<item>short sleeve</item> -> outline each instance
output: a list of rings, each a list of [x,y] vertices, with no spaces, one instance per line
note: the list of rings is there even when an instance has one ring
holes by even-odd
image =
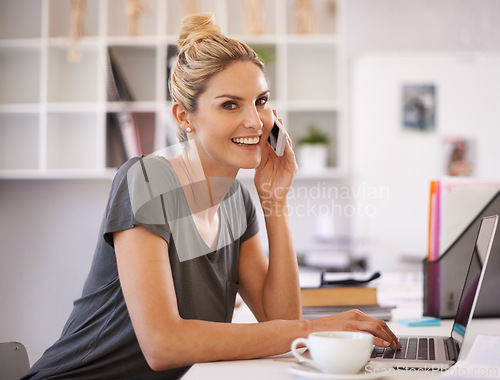
[[[113,181],[105,216],[103,222],[103,233],[105,241],[114,248],[112,233],[132,228],[135,226],[142,226],[157,235],[163,238],[167,243],[170,241],[171,233],[165,217],[165,213],[163,195],[159,194],[151,198],[144,202],[133,199],[139,194],[145,193],[136,189],[147,186],[147,182],[142,173],[141,164],[142,158],[138,157],[129,160],[119,169]],[[134,208],[138,202],[143,202],[141,207]],[[140,215],[149,215],[148,221]]]

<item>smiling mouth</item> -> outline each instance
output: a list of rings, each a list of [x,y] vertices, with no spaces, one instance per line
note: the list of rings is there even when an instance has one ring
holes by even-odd
[[[256,145],[259,143],[260,139],[260,137],[258,136],[257,137],[243,138],[233,138],[232,141],[233,142],[239,145]]]

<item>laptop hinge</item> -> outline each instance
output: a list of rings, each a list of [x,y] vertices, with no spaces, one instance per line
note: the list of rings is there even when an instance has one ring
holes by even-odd
[[[451,337],[450,337],[446,339],[446,346],[448,357],[448,359],[453,361],[456,362],[458,358],[459,350],[458,343]]]

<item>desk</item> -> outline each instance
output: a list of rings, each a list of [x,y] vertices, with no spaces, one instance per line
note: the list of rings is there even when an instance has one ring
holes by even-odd
[[[228,361],[209,363],[202,363],[194,365],[183,378],[183,380],[197,380],[201,379],[208,380],[297,380],[301,379],[289,371],[290,366],[296,363],[296,359],[289,353],[280,356],[261,359],[250,360]],[[396,322],[389,322],[389,325],[396,334],[413,334],[448,335],[451,330],[451,321],[442,321],[441,326],[436,327],[414,328],[405,327]],[[403,374],[397,376],[387,376],[381,378],[386,379],[409,378]],[[425,376],[425,379],[437,379],[439,376]]]
[[[297,361],[290,353],[283,355],[260,359],[216,362],[195,364],[184,376],[183,380],[273,380],[299,380],[300,378],[289,371],[289,367]],[[400,318],[420,317],[422,313],[422,300],[419,295],[421,277],[417,274],[395,274],[391,276],[385,276],[386,280],[380,284],[380,302],[392,300],[401,297],[396,308],[393,313],[393,318],[388,324],[397,335],[438,335],[449,336],[452,326],[452,320],[442,320],[440,326],[430,327],[407,327],[397,323]],[[462,349],[466,355],[473,342],[474,337],[478,334],[500,334],[500,319],[491,319],[485,320],[479,319],[472,322]],[[391,376],[385,376],[380,379],[405,379],[419,377],[414,373],[403,372],[399,373],[390,372]],[[397,293],[392,293],[386,289],[394,280],[398,280]],[[420,376],[426,379],[438,379],[439,375],[430,376]],[[237,313],[248,315],[248,310],[242,310]],[[406,298],[402,298],[402,294],[406,294]]]

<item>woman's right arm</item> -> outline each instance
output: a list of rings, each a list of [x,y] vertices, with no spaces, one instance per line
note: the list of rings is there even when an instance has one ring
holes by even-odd
[[[183,319],[179,315],[176,297],[168,255],[168,246],[164,239],[154,234],[143,227],[137,226],[130,229],[112,234],[116,252],[120,282],[129,314],[141,349],[148,363],[153,370],[163,370],[207,361],[254,358],[286,352],[290,349],[291,342],[298,336],[306,336],[309,332],[308,323],[304,321],[273,321],[260,324],[235,324]]]
[[[235,324],[183,319],[179,315],[176,297],[168,255],[168,246],[164,239],[154,234],[143,227],[137,226],[127,230],[113,233],[114,244],[116,252],[120,282],[129,314],[141,349],[148,363],[153,370],[164,370],[196,363],[220,360],[249,359],[284,353],[290,350],[291,341],[299,337],[306,337],[310,332],[324,330],[339,330],[368,331],[383,340],[395,343],[395,337],[383,322],[354,311],[314,320],[276,320],[253,324]]]

